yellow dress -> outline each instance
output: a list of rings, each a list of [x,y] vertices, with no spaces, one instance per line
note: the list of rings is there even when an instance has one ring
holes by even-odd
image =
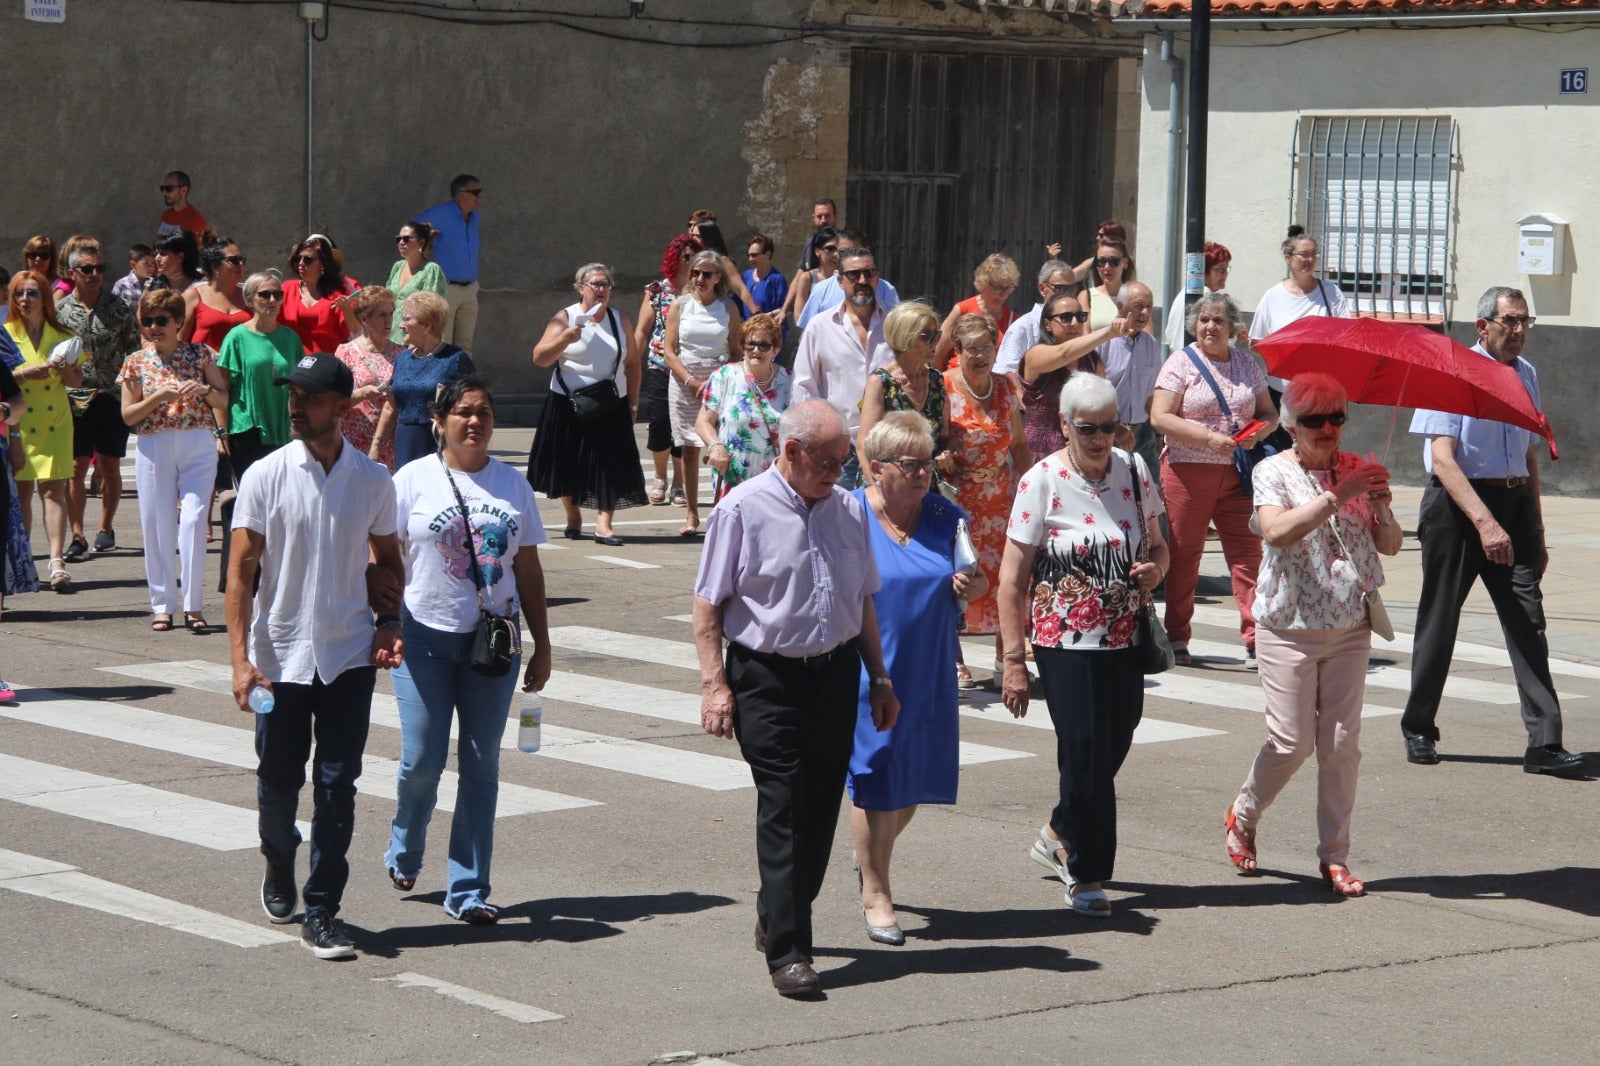
[[[52,373],[44,378],[18,382],[28,407],[16,431],[24,451],[25,463],[16,476],[17,481],[51,481],[69,478],[73,471],[73,424],[70,405],[65,387],[58,374]],[[69,338],[69,334],[45,324],[39,346],[35,349],[22,322],[7,320],[3,325],[23,357],[23,366],[39,366],[45,364],[55,346]]]

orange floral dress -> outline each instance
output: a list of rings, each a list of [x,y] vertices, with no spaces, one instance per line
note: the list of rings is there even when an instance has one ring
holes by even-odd
[[[959,471],[951,480],[958,503],[969,515],[970,532],[982,572],[990,584],[985,595],[969,602],[964,616],[967,634],[991,634],[998,630],[998,603],[999,573],[1017,473],[1011,469],[1012,419],[1018,399],[1008,379],[995,375],[989,412],[973,405],[959,384],[959,372],[951,369],[944,374],[945,392],[951,429],[949,447],[956,459]]]

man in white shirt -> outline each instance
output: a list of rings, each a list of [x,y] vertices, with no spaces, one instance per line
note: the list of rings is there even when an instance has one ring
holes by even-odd
[[[261,687],[272,695],[273,706],[255,715],[259,825],[266,871],[261,890],[262,905],[272,923],[288,924],[295,911],[295,853],[302,839],[294,822],[314,732],[316,739],[310,869],[304,888],[303,941],[319,959],[350,958],[355,952],[336,918],[348,874],[347,851],[352,837],[356,780],[361,771],[377,667],[393,668],[402,662],[403,642],[398,615],[380,616],[375,627],[368,601],[366,572],[369,555],[403,585],[404,566],[396,534],[395,495],[387,470],[345,443],[339,429],[354,387],[350,370],[331,354],[308,354],[276,385],[288,386],[291,442],[255,463],[241,480],[235,508],[226,605],[233,671],[232,690],[240,710],[249,712],[251,691]]]
[[[1019,372],[1026,352],[1038,343],[1041,332],[1041,316],[1045,302],[1056,296],[1073,292],[1077,285],[1072,266],[1061,259],[1049,259],[1042,265],[1038,274],[1039,303],[1011,324],[999,348],[993,369],[995,374],[1015,374]]]
[[[876,298],[877,273],[870,249],[854,248],[842,253],[839,277],[847,287],[847,298],[832,310],[817,316],[806,326],[794,362],[791,405],[814,399],[825,400],[838,411],[846,426],[847,435],[853,443],[859,430],[860,406],[869,372],[890,362],[893,356],[882,336],[885,311]],[[852,442],[847,461],[837,484],[844,489],[854,489],[861,484],[860,465]]]

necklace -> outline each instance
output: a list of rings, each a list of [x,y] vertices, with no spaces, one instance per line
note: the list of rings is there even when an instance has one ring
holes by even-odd
[[[958,365],[956,372],[963,387],[974,400],[981,404],[988,401],[993,394],[995,386],[995,380],[991,374],[989,389],[980,395],[973,389],[964,373]]]
[[[917,506],[910,523],[911,531],[906,531],[888,515],[886,505],[879,489],[879,501],[874,504],[874,510],[885,530],[899,546],[904,547],[909,543],[916,526],[915,513],[920,511],[920,502]]]
[[[1110,471],[1109,463],[1106,473],[1097,478],[1090,478],[1080,467],[1076,460],[1070,445],[1065,449],[1069,467],[1076,475],[1086,483],[1092,492],[1098,493],[1103,491],[1107,488]]]

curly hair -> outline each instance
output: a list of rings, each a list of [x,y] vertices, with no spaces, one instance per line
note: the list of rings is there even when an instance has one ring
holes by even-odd
[[[701,247],[697,239],[686,234],[678,234],[668,242],[663,252],[661,260],[661,276],[666,280],[675,284],[682,267]]]

